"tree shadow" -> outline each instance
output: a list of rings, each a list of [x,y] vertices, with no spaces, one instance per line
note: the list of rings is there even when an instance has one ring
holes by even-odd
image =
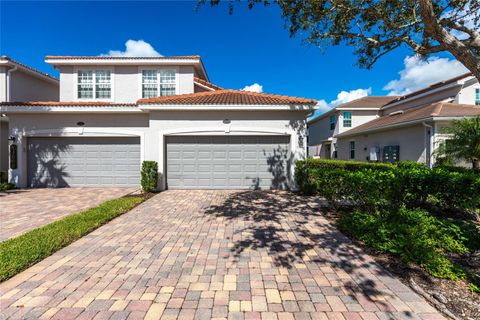
[[[328,204],[323,198],[303,196],[291,192],[281,191],[262,191],[258,190],[232,193],[220,205],[212,205],[204,209],[204,214],[217,218],[224,218],[226,224],[233,227],[234,233],[231,255],[235,262],[248,260],[252,251],[259,252],[266,252],[271,258],[274,266],[287,268],[295,272],[298,264],[303,264],[314,269],[325,267],[346,272],[350,279],[341,282],[351,295],[362,295],[369,301],[378,304],[383,302],[374,299],[379,296],[385,297],[390,294],[381,288],[377,288],[378,277],[392,277],[389,273],[378,265],[349,239],[341,233],[323,217],[329,212]]]
[[[28,187],[68,187],[69,185],[66,179],[70,176],[67,172],[67,167],[61,160],[61,154],[67,152],[71,149],[68,145],[44,143],[29,141],[28,144],[28,173]]]

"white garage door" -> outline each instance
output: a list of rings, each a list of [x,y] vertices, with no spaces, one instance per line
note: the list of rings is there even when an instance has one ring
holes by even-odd
[[[176,136],[167,138],[167,187],[171,189],[245,189],[266,188],[285,189],[287,185],[287,178],[289,174],[291,157],[290,152],[290,141],[289,136]]]
[[[133,137],[124,138],[102,137],[73,137],[33,137],[28,139],[28,187],[104,186],[140,186],[140,139]]]

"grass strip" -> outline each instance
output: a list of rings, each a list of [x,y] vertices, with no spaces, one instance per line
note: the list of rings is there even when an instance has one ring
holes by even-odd
[[[5,241],[0,243],[0,282],[8,279],[66,246],[118,216],[123,214],[129,211],[144,200],[144,196],[128,196],[105,202],[98,206],[66,217],[60,220],[30,231],[17,237]]]

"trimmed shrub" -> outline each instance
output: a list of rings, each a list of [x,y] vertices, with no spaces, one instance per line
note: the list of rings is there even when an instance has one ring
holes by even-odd
[[[144,192],[152,192],[156,190],[157,189],[158,173],[158,165],[156,161],[143,161],[142,165],[141,174],[141,185]]]
[[[424,165],[409,161],[393,165],[389,164],[331,160],[309,159],[305,161],[298,161],[295,173],[296,180],[301,191],[305,193],[316,193],[325,197],[334,208],[340,200],[348,200],[362,208],[368,208],[374,211],[390,207],[397,208],[402,205],[411,208],[419,207],[433,209],[437,211],[453,211],[474,212],[480,208],[480,176],[472,170],[462,171],[451,170],[440,167],[431,169]]]

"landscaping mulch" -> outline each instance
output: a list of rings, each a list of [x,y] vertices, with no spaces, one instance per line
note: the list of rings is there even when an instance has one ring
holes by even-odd
[[[388,254],[383,253],[366,246],[363,242],[352,239],[353,243],[362,248],[365,252],[373,257],[375,261],[400,279],[418,293],[427,295],[430,303],[443,312],[447,310],[445,315],[455,319],[470,320],[476,320],[480,319],[480,294],[471,291],[469,284],[465,281],[456,281],[452,280],[435,278],[426,273],[423,269],[416,265],[411,263],[405,263],[398,257]],[[480,272],[480,251],[466,257],[457,257],[456,262],[460,263],[471,272]],[[329,212],[325,216],[335,223],[338,221],[339,213],[333,212]]]

